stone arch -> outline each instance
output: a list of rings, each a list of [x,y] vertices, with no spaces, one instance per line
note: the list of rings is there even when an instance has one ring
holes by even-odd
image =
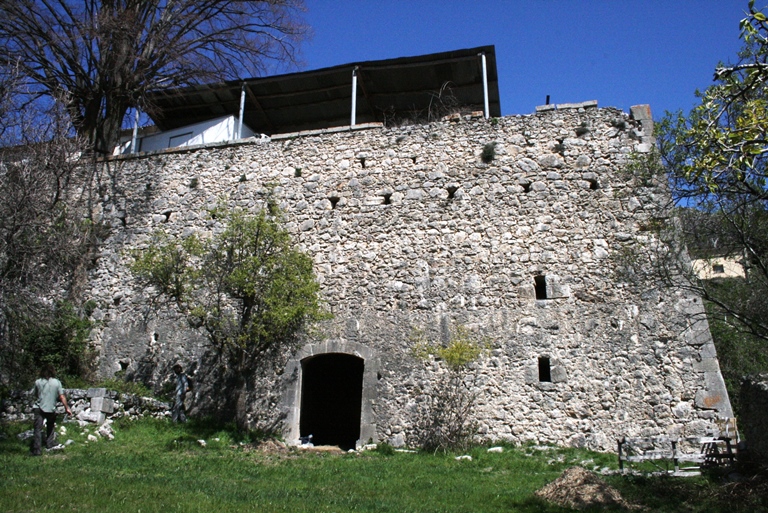
[[[360,416],[359,437],[354,444],[357,448],[370,440],[377,441],[376,426],[373,414],[373,405],[376,395],[376,387],[379,364],[375,351],[362,344],[340,340],[330,340],[319,343],[308,344],[299,350],[287,364],[284,375],[287,380],[282,407],[284,419],[283,435],[289,444],[298,444],[301,435],[302,413],[302,388],[306,379],[315,379],[309,374],[305,376],[305,372],[318,372],[318,368],[334,371],[347,368],[347,372],[354,373],[358,363],[362,365],[362,374],[360,396]],[[306,415],[313,415],[305,402]]]

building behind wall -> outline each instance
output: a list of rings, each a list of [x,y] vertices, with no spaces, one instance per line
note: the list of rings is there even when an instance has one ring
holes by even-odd
[[[468,115],[434,123],[386,128],[378,124],[272,136],[272,140],[114,159],[103,164],[117,186],[105,195],[100,215],[112,229],[91,278],[90,293],[100,306],[93,315],[102,321],[93,338],[100,351],[99,372],[105,378],[120,370],[158,385],[171,363],[180,360],[197,373],[198,406],[209,396],[205,339],[169,309],[150,310],[150,294],[138,288],[128,269],[131,249],[145,247],[156,230],[180,237],[195,233],[205,238],[219,227],[205,212],[220,201],[253,212],[263,206],[270,186],[285,212],[287,226],[298,244],[312,256],[326,304],[334,316],[296,353],[287,355],[255,377],[249,412],[254,427],[280,427],[290,441],[299,437],[302,419],[302,374],[319,355],[351,355],[357,358],[355,383],[361,383],[359,441],[380,440],[398,445],[414,443],[417,407],[441,370],[439,363],[418,361],[412,355],[414,329],[439,336],[460,324],[490,341],[490,350],[476,366],[477,418],[480,438],[515,442],[534,441],[612,450],[619,436],[700,436],[715,431],[718,416],[732,416],[700,299],[652,282],[626,284],[616,275],[616,254],[660,243],[646,227],[663,214],[668,195],[663,183],[637,185],[623,170],[632,152],[648,150],[650,120],[645,107],[628,114],[590,102],[547,109],[532,115],[486,119]],[[342,359],[328,362],[326,368],[345,365]]]

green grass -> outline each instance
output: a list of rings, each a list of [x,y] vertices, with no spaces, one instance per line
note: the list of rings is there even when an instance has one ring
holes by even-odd
[[[489,453],[481,446],[470,451],[473,461],[456,461],[453,455],[370,451],[359,454],[337,454],[307,453],[271,454],[254,450],[248,438],[203,422],[177,426],[164,421],[145,420],[115,425],[116,440],[85,443],[86,435],[73,423],[66,424],[68,431],[59,441],[71,438],[77,442],[61,452],[49,452],[38,458],[28,457],[28,445],[15,436],[30,426],[16,424],[3,426],[0,441],[0,511],[157,512],[338,512],[359,511],[382,512],[556,512],[567,511],[536,500],[532,492],[559,476],[564,469],[577,463],[589,469],[616,466],[616,456],[571,449],[536,450],[530,447],[505,447],[504,453]],[[760,511],[760,504],[751,499],[721,501],[718,484],[706,479],[646,479],[615,476],[607,479],[627,497],[660,511],[719,511],[722,504],[729,512]],[[199,446],[197,439],[206,439],[206,447]]]

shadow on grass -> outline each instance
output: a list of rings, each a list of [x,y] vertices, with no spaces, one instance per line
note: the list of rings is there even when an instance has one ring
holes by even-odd
[[[144,419],[140,422],[126,419],[121,419],[115,423],[115,427],[119,432],[118,436],[123,435],[130,437],[135,433],[137,437],[144,436],[148,430],[153,432],[156,440],[164,440],[162,446],[169,450],[177,451],[205,446],[212,441],[222,445],[244,445],[257,443],[271,437],[268,433],[238,430],[233,423],[224,423],[215,418],[190,418],[186,423],[173,423],[168,419]]]
[[[719,512],[738,513],[768,512],[768,481],[765,476],[739,476],[737,482],[729,482],[727,472],[714,470],[698,478],[683,478],[668,476],[627,476],[610,480],[627,500],[641,504],[651,511]]]
[[[164,445],[169,451],[200,446],[200,440],[218,439],[223,444],[252,444],[271,437],[267,433],[238,430],[233,423],[223,423],[214,418],[196,418],[182,424],[174,424],[168,419],[157,419],[145,418],[140,421],[124,418],[115,421],[113,425],[118,438],[135,438],[140,439],[148,433],[152,433],[154,439],[167,441]],[[32,422],[2,422],[0,426],[0,453],[9,454],[20,454],[29,452],[30,440],[21,440],[18,435],[32,428]],[[57,432],[64,426],[70,430],[70,435],[60,435],[59,439],[71,436],[79,443],[85,441],[76,435],[83,427],[72,429],[72,421],[65,423],[60,418],[56,425]],[[99,427],[94,424],[84,428],[94,432]]]
[[[31,444],[31,438],[23,441],[18,438],[19,434],[32,429],[32,422],[2,422],[0,425],[0,453],[11,454],[29,453]]]
[[[521,502],[518,502],[511,504],[511,511],[522,513],[569,513],[574,511],[573,509],[565,508],[556,505],[535,497],[531,497]]]
[[[667,476],[616,476],[609,479],[611,485],[619,489],[623,498],[631,503],[642,506],[638,511],[651,512],[664,512],[709,513],[713,512],[744,513],[768,512],[768,475],[741,476],[738,482],[725,482],[726,476],[721,472],[713,472],[699,478],[683,478]],[[568,508],[561,507],[534,496],[510,505],[512,510],[524,513],[561,513],[575,511]],[[628,511],[617,505],[610,508],[600,507],[588,508],[580,511],[590,512],[605,511]]]

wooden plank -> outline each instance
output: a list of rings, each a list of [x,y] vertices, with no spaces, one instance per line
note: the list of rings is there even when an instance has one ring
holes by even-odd
[[[650,444],[661,443],[669,443],[678,440],[673,438],[665,436],[659,437],[647,437],[625,438],[624,437],[623,442],[632,444],[633,443],[637,444],[640,443]]]
[[[630,455],[623,457],[624,461],[633,462],[638,462],[658,460],[665,459],[672,459],[671,454],[650,454],[646,453],[641,455]]]
[[[700,463],[704,461],[705,457],[699,454],[682,454],[674,458],[678,461],[683,462],[687,462]]]
[[[669,474],[676,477],[691,477],[698,476],[702,475],[700,471],[685,471],[685,469],[684,469],[679,470]]]

